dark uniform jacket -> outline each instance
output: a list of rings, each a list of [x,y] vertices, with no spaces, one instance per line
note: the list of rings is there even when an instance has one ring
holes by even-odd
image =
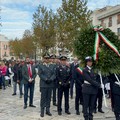
[[[76,69],[76,68],[80,65],[76,63],[75,65],[74,61],[70,66],[72,77],[71,75],[71,79],[75,80],[74,79],[74,73]]]
[[[40,79],[40,87],[46,87],[44,88],[49,87],[53,87],[53,83],[56,77],[54,67],[54,65],[50,64],[49,63],[47,67],[47,64],[43,63],[44,64],[40,64],[38,68],[38,72]]]
[[[109,79],[112,87],[111,90],[112,93],[118,95],[120,95],[120,86],[115,83],[116,82],[118,82],[114,74],[110,74],[110,76],[108,76]],[[120,80],[120,76],[117,75],[119,80]]]
[[[77,69],[77,67],[74,71],[73,78],[75,80],[75,84],[76,88],[80,88],[84,82],[83,77],[83,76]]]
[[[66,65],[59,65],[56,70],[57,76],[57,82],[58,80],[57,84],[58,82],[58,87],[62,86],[67,87],[71,86],[70,85],[70,81],[71,75],[70,67]]]
[[[87,67],[86,66],[83,70],[84,84],[83,85],[82,92],[88,94],[97,94],[98,90],[98,89],[100,86],[100,84],[96,81],[94,73],[92,69],[91,70]],[[86,83],[87,80],[88,83]]]
[[[22,66],[22,74],[23,84],[28,84],[29,82],[29,76],[27,64],[26,64]],[[32,74],[32,79],[33,79],[32,83],[35,83],[36,73],[35,69],[31,64]]]

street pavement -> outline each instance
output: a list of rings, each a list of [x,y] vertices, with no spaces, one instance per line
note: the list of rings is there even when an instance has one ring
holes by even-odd
[[[16,96],[12,96],[12,87],[7,87],[6,90],[0,90],[0,120],[84,120],[83,118],[82,109],[80,105],[80,110],[81,114],[80,115],[76,115],[75,106],[75,93],[73,99],[70,99],[70,109],[71,115],[69,115],[65,114],[64,109],[64,100],[63,103],[63,109],[62,116],[58,116],[57,111],[57,107],[52,105],[52,100],[51,103],[51,109],[52,117],[45,115],[45,117],[43,118],[40,117],[40,99],[39,84],[39,80],[40,82],[38,75],[36,78],[35,88],[34,101],[34,106],[35,104],[36,108],[27,107],[27,109],[23,109],[23,104],[24,106],[23,99],[24,98],[19,98],[19,90],[17,90],[17,94]],[[110,101],[108,98],[107,101],[108,106],[107,108],[103,106],[103,111],[105,111],[105,113],[104,114],[100,113],[94,114],[94,120],[115,120],[115,118],[113,112],[111,110],[110,105]]]

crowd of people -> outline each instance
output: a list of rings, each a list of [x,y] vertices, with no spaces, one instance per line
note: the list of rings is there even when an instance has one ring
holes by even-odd
[[[102,84],[100,79],[100,75],[94,72],[92,67],[93,63],[92,57],[89,56],[85,58],[85,64],[86,62],[85,68],[81,69],[77,58],[74,58],[74,60],[71,64],[67,60],[67,56],[63,55],[59,57],[55,55],[44,54],[43,59],[39,64],[32,61],[28,58],[27,57],[25,61],[20,61],[19,59],[15,61],[6,61],[8,62],[2,61],[0,63],[0,89],[1,89],[5,90],[8,85],[8,87],[12,86],[13,88],[13,95],[14,97],[17,93],[17,83],[19,86],[19,92],[20,98],[24,97],[24,104],[23,108],[27,110],[28,104],[28,97],[29,99],[29,107],[36,107],[33,103],[34,94],[35,80],[37,74],[40,78],[40,91],[41,95],[40,100],[40,116],[44,118],[45,110],[47,115],[52,116],[52,114],[50,110],[51,100],[51,96],[53,105],[57,107],[58,115],[62,115],[62,108],[63,96],[64,94],[65,108],[65,113],[69,115],[72,113],[69,110],[69,98],[73,99],[74,93],[75,93],[75,105],[76,115],[80,115],[80,104],[82,107],[82,109],[84,120],[93,120],[93,113],[97,113],[97,111],[104,114],[104,112],[102,108],[103,98],[103,89],[105,93],[107,98],[111,98],[111,106],[116,118],[116,120],[120,120],[120,107],[119,103],[120,99],[120,94],[119,90],[120,90],[119,76],[118,74],[116,79],[116,74],[111,74],[108,76],[102,76]],[[74,91],[74,83],[75,85],[75,92],[72,91]]]

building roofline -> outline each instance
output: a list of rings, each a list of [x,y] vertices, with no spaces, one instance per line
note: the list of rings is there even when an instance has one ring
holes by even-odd
[[[102,12],[98,15],[97,19],[99,20],[113,15],[116,14],[120,13],[120,5],[115,5],[117,6],[110,7],[110,8],[105,10],[104,13]],[[100,10],[99,8],[98,12]]]

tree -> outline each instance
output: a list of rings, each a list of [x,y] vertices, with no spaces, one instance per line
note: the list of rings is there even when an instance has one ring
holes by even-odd
[[[20,57],[20,53],[22,52],[22,48],[23,49],[21,40],[20,40],[17,38],[14,39],[16,40],[11,40],[9,43],[10,49],[15,55],[16,56]]]
[[[73,50],[72,48],[76,35],[79,34],[80,30],[83,29],[89,25],[90,25],[91,21],[90,18],[91,12],[92,11],[88,10],[87,5],[87,1],[85,0],[62,0],[62,7],[59,8],[57,12],[58,19],[57,20],[57,26],[58,24],[57,29],[58,27],[57,32],[58,42],[60,43],[59,46],[68,48],[69,50]]]
[[[34,40],[32,34],[30,30],[25,30],[23,36],[22,41],[21,39],[22,46],[23,50],[22,48],[23,52],[21,53],[25,54],[25,56],[33,57],[33,56],[35,53],[36,47],[34,43]]]
[[[44,50],[42,51],[47,50],[55,46],[56,42],[56,36],[55,25],[56,21],[55,23],[56,18],[52,11],[53,10],[49,10],[49,12],[46,7],[39,5],[36,12],[33,15],[33,21],[34,19],[33,26],[33,30],[34,36],[36,39],[36,40],[39,44],[41,49],[42,49]]]

